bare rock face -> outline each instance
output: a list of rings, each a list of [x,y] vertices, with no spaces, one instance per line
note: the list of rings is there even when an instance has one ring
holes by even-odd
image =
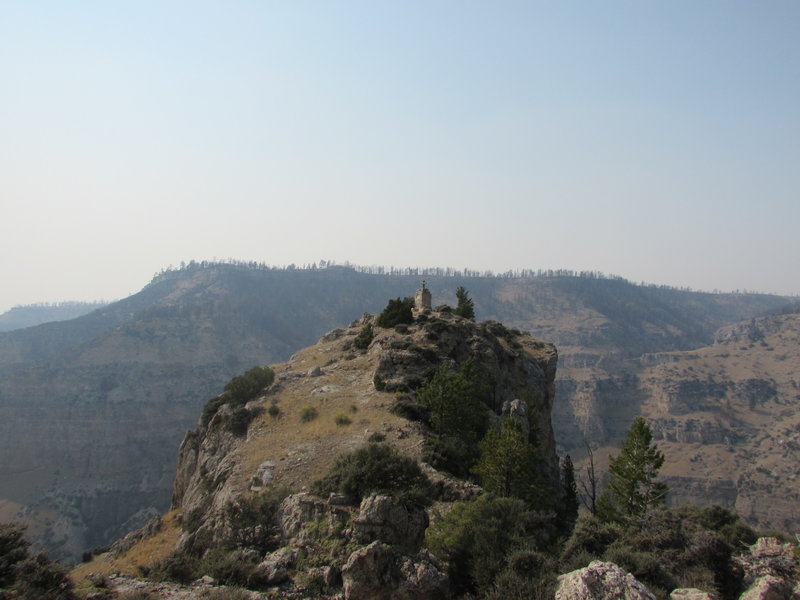
[[[797,600],[800,596],[795,588],[794,592],[789,584],[782,578],[769,575],[757,579],[740,597],[740,600]]]
[[[558,585],[555,595],[555,600],[656,600],[655,596],[631,574],[612,563],[597,561],[593,561],[586,567],[558,577]]]
[[[707,592],[694,588],[680,588],[673,590],[670,594],[670,600],[719,600],[719,595]]]
[[[439,562],[430,553],[421,552],[414,558],[397,554],[390,546],[380,541],[376,541],[352,553],[342,571],[345,600],[371,600],[378,598],[389,600],[440,600],[446,597],[449,585],[448,578]]]
[[[284,538],[293,544],[300,544],[324,532],[310,532],[307,524],[325,521],[333,528],[338,524],[343,527],[350,519],[350,512],[348,508],[330,503],[305,493],[289,495],[281,504],[278,517],[279,527]]]
[[[353,520],[354,537],[359,543],[366,544],[378,540],[408,552],[416,552],[421,546],[429,521],[426,511],[421,508],[409,508],[398,503],[388,496],[372,495],[362,501],[357,518]]]

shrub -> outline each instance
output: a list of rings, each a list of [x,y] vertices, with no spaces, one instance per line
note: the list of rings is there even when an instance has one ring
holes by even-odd
[[[242,406],[259,395],[262,390],[274,382],[274,372],[268,367],[254,367],[243,374],[234,378],[226,384],[223,394],[209,400],[203,408],[201,416],[201,426],[206,427],[221,405],[228,403],[233,407]]]
[[[21,600],[74,600],[75,596],[72,592],[72,584],[68,577],[66,568],[54,562],[50,561],[44,553],[40,553],[16,564],[14,568],[15,574],[15,581],[11,588],[16,594],[11,597]]]
[[[390,409],[391,412],[395,414],[411,421],[423,422],[427,422],[430,415],[427,408],[415,402],[407,395],[400,395]]]
[[[186,584],[190,583],[202,575],[199,571],[201,566],[198,558],[186,552],[174,552],[156,566],[150,574],[150,577],[155,580],[168,581],[173,581],[179,583]]]
[[[281,412],[279,408],[276,404],[271,404],[267,412],[270,416],[274,419],[279,417]]]
[[[227,397],[227,401],[236,404],[244,404],[258,396],[263,389],[271,384],[274,380],[274,372],[268,367],[254,367],[246,372],[242,375],[235,377],[225,386],[224,393]]]
[[[239,550],[230,551],[220,547],[216,547],[209,550],[202,560],[202,572],[213,577],[219,584],[251,587],[256,584],[256,570],[258,557],[251,554],[244,553]]]
[[[530,543],[529,525],[531,515],[522,500],[507,498],[495,498],[485,494],[474,501],[457,504],[452,510],[430,527],[426,533],[426,544],[434,554],[448,562],[451,581],[457,594],[488,592],[495,578],[506,568],[508,555],[513,551]]]
[[[300,414],[300,418],[302,422],[309,422],[315,419],[318,415],[316,408],[312,406],[306,406],[301,410]]]
[[[43,552],[31,557],[28,551],[29,544],[24,538],[25,526],[14,523],[0,523],[0,597],[6,597],[3,592],[7,590],[12,593],[7,597],[22,600],[75,600],[72,590],[72,584],[67,575],[66,569],[58,563],[52,562]]]
[[[281,539],[277,521],[277,515],[281,503],[289,493],[285,489],[279,488],[269,490],[248,496],[241,496],[236,500],[228,504],[225,509],[225,518],[230,534],[227,545],[235,547],[255,549],[262,555],[277,548],[280,544]]]
[[[345,414],[337,414],[335,417],[335,422],[337,426],[343,426],[350,425],[352,422],[350,418]]]
[[[392,328],[399,324],[408,324],[413,323],[413,316],[412,312],[413,304],[413,300],[409,298],[402,299],[398,297],[397,299],[389,301],[386,307],[378,317],[377,322],[378,326],[384,328]]]
[[[371,443],[350,453],[339,456],[334,462],[327,475],[313,484],[311,488],[312,493],[324,497],[334,492],[343,493],[357,503],[372,493],[383,493],[392,496],[403,504],[425,506],[430,504],[433,493],[433,486],[414,459],[401,454],[391,445],[379,443]]]
[[[368,438],[368,442],[373,443],[379,443],[385,441],[386,437],[383,433],[375,432],[373,432]]]
[[[569,561],[574,555],[581,554],[590,556],[594,558],[600,558],[609,546],[623,535],[622,527],[613,523],[605,523],[592,516],[579,517],[571,536],[567,542],[562,553],[562,561]]]
[[[372,325],[369,323],[367,323],[356,337],[353,342],[353,346],[358,349],[362,350],[366,350],[374,337]]]
[[[237,406],[231,413],[225,424],[227,430],[237,436],[241,436],[246,435],[250,422],[252,421],[255,415],[252,411],[248,410],[243,406]]]
[[[377,373],[376,372],[373,378],[373,382],[374,386],[377,391],[384,391],[385,389],[385,383],[381,376]]]

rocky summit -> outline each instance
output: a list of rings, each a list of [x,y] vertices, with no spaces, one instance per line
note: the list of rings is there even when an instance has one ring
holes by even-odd
[[[558,461],[550,418],[553,406],[557,355],[555,346],[493,321],[478,323],[454,314],[448,306],[418,312],[411,323],[379,328],[377,317],[367,314],[346,328],[331,330],[315,345],[295,353],[288,362],[271,366],[275,380],[241,407],[225,401],[225,394],[208,403],[197,428],[187,434],[181,446],[170,512],[116,543],[111,550],[76,568],[73,576],[85,585],[100,582],[121,592],[136,586],[127,577],[170,570],[173,577],[191,557],[210,557],[225,547],[226,559],[255,565],[248,580],[271,589],[271,597],[295,598],[339,595],[352,600],[372,598],[445,598],[451,585],[445,564],[422,545],[429,522],[456,501],[476,498],[482,491],[479,487],[423,462],[426,444],[432,433],[419,414],[426,409],[417,402],[419,389],[444,366],[470,365],[482,382],[480,398],[491,428],[504,414],[523,422],[526,430],[535,432],[541,482],[558,482]],[[365,448],[381,448],[394,462],[406,457],[423,472],[429,502],[408,501],[407,496],[372,492],[359,499],[348,493],[320,493],[313,483],[326,477],[338,457]]]

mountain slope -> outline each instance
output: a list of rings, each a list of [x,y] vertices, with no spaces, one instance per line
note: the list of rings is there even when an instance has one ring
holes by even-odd
[[[252,366],[282,361],[336,326],[383,308],[388,298],[410,295],[419,286],[422,275],[370,274],[340,267],[312,270],[276,270],[212,264],[162,274],[139,293],[76,319],[0,334],[0,500],[0,518],[23,518],[32,523],[40,541],[59,557],[76,559],[83,550],[106,543],[167,506],[178,444],[185,430],[195,424],[198,409],[206,399],[217,394],[226,381]],[[561,363],[554,420],[558,442],[565,449],[580,448],[587,423],[593,424],[599,445],[615,443],[629,425],[612,410],[601,419],[584,417],[609,407],[607,401],[585,410],[581,398],[594,394],[587,370],[606,368],[641,353],[689,349],[711,343],[716,328],[782,306],[786,299],[763,295],[717,295],[638,286],[619,280],[561,275],[521,278],[443,276],[433,273],[424,275],[435,303],[455,303],[455,287],[465,285],[474,300],[478,319],[496,319],[558,344]],[[611,394],[626,382],[625,378],[612,373],[600,391]]]

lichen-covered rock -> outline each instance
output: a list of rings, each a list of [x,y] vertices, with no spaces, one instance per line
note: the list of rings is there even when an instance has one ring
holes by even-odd
[[[694,588],[679,588],[672,591],[670,595],[670,600],[719,600],[719,596],[717,594],[708,592]]]
[[[348,508],[341,506],[335,506],[323,500],[305,493],[300,493],[287,496],[280,506],[278,516],[278,524],[283,538],[296,545],[318,537],[325,533],[316,526],[314,532],[309,531],[309,524],[325,523],[332,530],[337,526],[344,526],[350,518],[350,512]]]
[[[562,575],[558,579],[558,585],[555,595],[555,600],[656,600],[655,596],[631,574],[613,563],[597,561],[593,561],[587,567]]]
[[[365,544],[378,540],[397,547],[402,551],[413,553],[420,549],[429,520],[425,509],[403,506],[388,496],[378,495],[371,495],[361,502],[358,516],[353,521],[354,538],[360,543]]]
[[[260,581],[267,585],[277,585],[289,579],[289,576],[286,568],[276,560],[268,559],[258,564],[256,568],[256,578]]]
[[[449,585],[449,581],[441,566],[433,556],[425,552],[421,552],[414,558],[397,554],[390,546],[378,540],[353,552],[342,570],[344,596],[346,600],[372,600],[378,598],[386,600],[440,600],[446,597]]]
[[[782,544],[778,539],[770,537],[761,537],[750,547],[747,552],[736,559],[738,563],[743,569],[745,586],[749,586],[757,580],[769,576],[792,581],[800,580],[800,564],[794,554],[792,544]]]
[[[773,576],[775,575],[767,575],[756,579],[745,592],[740,596],[740,600],[796,600],[800,599],[800,594],[796,593],[784,578]]]

